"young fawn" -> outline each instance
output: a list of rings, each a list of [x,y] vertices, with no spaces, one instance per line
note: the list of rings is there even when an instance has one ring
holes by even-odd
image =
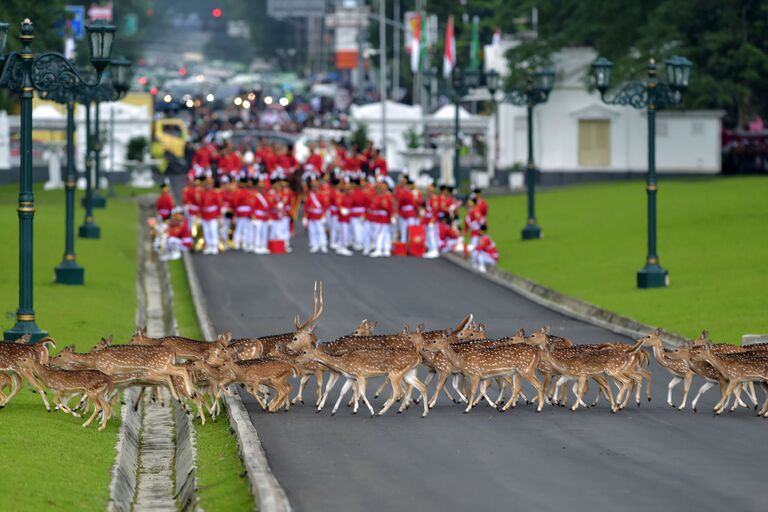
[[[81,393],[85,394],[95,407],[93,413],[83,425],[84,429],[88,427],[100,411],[102,414],[101,423],[98,430],[102,431],[106,426],[108,420],[111,416],[112,410],[109,398],[113,387],[112,381],[108,375],[96,370],[64,370],[41,364],[35,357],[26,357],[19,364],[30,370],[54,393],[54,402],[66,413],[73,413],[62,401],[62,394]]]
[[[29,357],[34,358],[42,364],[47,364],[49,360],[49,348],[55,348],[55,342],[51,337],[46,337],[36,344],[29,344],[30,335],[24,335],[16,343],[8,342],[0,342],[0,372],[6,375],[11,381],[11,391],[0,400],[0,408],[4,407],[18,392],[21,387],[21,378],[25,379],[39,394],[44,405],[50,413],[51,408],[47,400],[45,392],[35,376],[27,367],[19,365],[21,361]]]

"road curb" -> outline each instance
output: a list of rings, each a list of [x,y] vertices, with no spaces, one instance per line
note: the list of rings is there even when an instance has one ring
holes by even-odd
[[[495,267],[488,268],[487,273],[481,273],[473,269],[471,263],[457,255],[450,254],[443,256],[445,260],[513,291],[531,301],[561,314],[635,339],[644,336],[657,328],[599,307],[590,303],[571,297],[523,277],[516,275]],[[675,347],[687,342],[688,338],[678,334],[662,330],[662,336],[665,343],[668,347]]]
[[[258,434],[239,395],[235,392],[233,397],[225,396],[225,403],[231,422],[231,426],[237,437],[239,450],[247,472],[252,492],[255,498],[255,510],[262,512],[289,512],[291,508],[285,492],[271,471]],[[216,333],[207,311],[205,301],[194,266],[191,255],[185,251],[183,258],[190,290],[201,331],[205,339],[215,339]]]

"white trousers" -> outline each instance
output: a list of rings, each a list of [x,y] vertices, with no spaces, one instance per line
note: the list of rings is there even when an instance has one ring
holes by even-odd
[[[266,250],[267,246],[269,230],[269,221],[266,220],[252,219],[252,248],[255,250]]]
[[[419,224],[419,219],[416,217],[409,218],[399,217],[400,241],[403,242],[408,242],[408,228]]]
[[[219,219],[213,219],[209,220],[203,220],[202,223],[203,233],[206,249],[210,250],[214,249],[218,251],[219,239]]]
[[[165,247],[166,253],[180,252],[184,252],[189,249],[185,246],[184,246],[181,239],[177,237],[168,237],[166,241]]]
[[[236,217],[235,230],[233,236],[233,241],[237,247],[246,248],[250,248],[251,238],[251,219],[247,217]]]
[[[337,242],[338,246],[345,249],[348,248],[351,242],[351,226],[349,222],[338,222],[338,238]]]
[[[330,239],[330,245],[333,247],[340,243],[340,224],[337,216],[329,215],[328,218],[329,223]]]
[[[308,229],[309,245],[310,249],[327,249],[328,243],[327,237],[322,220],[308,220]]]
[[[442,253],[452,253],[458,244],[459,244],[460,240],[459,238],[447,238],[445,241],[441,250]]]
[[[364,246],[364,238],[365,222],[363,217],[354,217],[350,219],[350,225],[352,237],[352,243],[357,246]]]
[[[363,239],[362,243],[364,251],[369,251],[375,249],[377,228],[375,227],[379,225],[366,220],[363,223]]]
[[[375,250],[381,252],[389,254],[391,252],[392,244],[392,231],[389,224],[372,223],[374,231]]]
[[[428,251],[439,251],[439,232],[437,223],[433,223],[426,226],[426,247]]]
[[[496,260],[487,253],[483,251],[472,251],[472,259],[473,267],[480,268],[478,267],[495,266]]]

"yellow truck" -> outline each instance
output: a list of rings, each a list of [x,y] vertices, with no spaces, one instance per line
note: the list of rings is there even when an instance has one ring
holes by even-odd
[[[185,154],[188,137],[186,125],[183,120],[176,118],[161,118],[154,121],[152,135],[152,154],[153,158],[163,158],[164,162],[161,166],[160,172],[169,172],[173,173],[184,172],[188,169]]]

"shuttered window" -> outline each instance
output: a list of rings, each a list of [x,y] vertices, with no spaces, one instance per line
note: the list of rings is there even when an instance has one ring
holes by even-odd
[[[610,157],[611,151],[610,120],[579,120],[578,131],[579,142],[578,149],[578,165],[584,167],[609,167],[611,164]]]

